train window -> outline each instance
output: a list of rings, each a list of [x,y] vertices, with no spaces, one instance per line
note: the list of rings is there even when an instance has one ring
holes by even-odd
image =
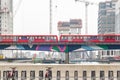
[[[87,37],[84,37],[84,41],[87,41]]]
[[[76,39],[76,36],[71,37],[74,39]]]
[[[9,39],[9,36],[5,36],[5,39]]]
[[[117,36],[117,40],[120,40],[120,36]]]
[[[66,39],[64,38],[66,37],[62,36],[62,40]]]
[[[29,39],[28,35],[26,38],[27,39]]]
[[[113,71],[108,71],[108,78],[109,80],[113,80],[114,79],[113,75]]]
[[[39,72],[39,80],[43,80],[43,71],[41,69]]]
[[[79,36],[76,38],[79,39]]]
[[[98,36],[98,38],[101,42],[103,40],[103,36]]]
[[[96,80],[96,76],[95,71],[91,71],[91,80]]]
[[[54,37],[54,40],[56,40],[56,37]]]
[[[0,41],[2,41],[2,37],[0,37]]]
[[[60,71],[57,71],[57,80],[60,80],[61,76],[61,75]]]
[[[30,80],[34,80],[35,78],[35,71],[30,71]]]
[[[62,36],[62,40],[66,40],[68,38],[66,36]]]
[[[105,76],[104,71],[100,71],[100,80],[105,80]]]
[[[78,71],[74,71],[74,80],[78,80]]]
[[[72,38],[71,36],[69,37],[68,38],[69,41],[73,39]]]
[[[54,40],[55,37],[51,37],[51,40]]]
[[[26,71],[21,71],[21,80],[26,80],[27,76],[26,75]]]
[[[23,40],[26,40],[28,38],[25,36],[21,36],[22,41]]]
[[[36,39],[42,39],[42,37],[41,36],[37,36]]]
[[[2,38],[3,39],[5,39],[4,35]]]
[[[83,80],[87,80],[87,71],[83,71]]]
[[[18,38],[19,39],[21,39],[20,35]]]
[[[69,80],[69,71],[66,71],[65,74],[65,80]]]
[[[117,80],[120,80],[120,71],[117,71]]]
[[[37,36],[35,36],[34,39],[37,39]]]
[[[43,39],[47,38],[43,36],[42,39]]]
[[[13,41],[17,41],[18,39],[15,35],[13,38]]]

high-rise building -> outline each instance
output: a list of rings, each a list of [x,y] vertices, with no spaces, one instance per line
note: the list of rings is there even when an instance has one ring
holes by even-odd
[[[99,5],[98,21],[98,34],[108,34],[115,33],[115,6],[116,0],[114,0],[112,1],[100,2]]]
[[[13,34],[13,14],[12,1],[14,0],[0,0],[0,34]]]
[[[66,22],[60,21],[58,23],[58,27],[59,35],[62,34],[81,34],[82,22],[82,20],[80,19],[69,19],[71,20],[67,22],[66,20]]]
[[[112,1],[100,2],[99,5],[98,22],[98,34],[115,34],[116,33],[115,28],[115,22],[116,24],[115,19],[115,15],[116,11],[115,8],[117,0],[110,0]],[[104,59],[116,56],[118,56],[119,52],[118,50],[100,50],[102,51],[98,51],[99,57],[100,59]]]
[[[115,32],[116,34],[120,34],[120,0],[118,0],[116,4],[116,9],[115,10],[116,14],[114,15],[116,15],[115,20]]]

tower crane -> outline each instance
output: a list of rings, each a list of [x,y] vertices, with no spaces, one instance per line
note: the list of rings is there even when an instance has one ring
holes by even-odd
[[[49,5],[50,10],[49,8],[50,11],[49,13],[51,14],[49,14],[50,18],[49,29],[49,33],[52,34],[52,0],[50,0]]]
[[[86,25],[88,25],[87,21],[88,23],[88,9],[87,9],[89,4],[90,5],[97,4],[95,3],[84,0],[75,0],[75,2],[79,2],[77,1],[84,3],[85,3],[85,21],[86,19],[85,24],[85,34],[88,34],[88,26]]]

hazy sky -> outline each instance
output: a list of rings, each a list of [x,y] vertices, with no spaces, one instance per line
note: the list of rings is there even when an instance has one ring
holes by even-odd
[[[49,1],[51,0],[13,0],[14,2],[13,9],[14,7],[14,18],[13,16],[14,22],[14,34],[49,34],[49,23],[50,19],[49,14]],[[57,27],[57,22],[60,21],[69,21],[71,19],[82,19],[83,25],[82,30],[82,34],[85,34],[85,4],[82,2],[76,2],[73,0],[52,0],[52,34],[58,34]],[[98,5],[94,4],[96,5],[89,5],[88,8],[88,33],[91,34],[97,34],[97,23],[98,9]],[[97,3],[101,1],[106,1],[104,0],[87,0],[87,1],[95,3]]]

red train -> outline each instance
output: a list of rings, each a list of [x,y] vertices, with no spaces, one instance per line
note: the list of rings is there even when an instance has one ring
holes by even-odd
[[[30,43],[28,42],[37,43],[41,43],[46,42],[44,43],[48,42],[46,43],[54,42],[58,42],[58,38],[57,35],[0,35],[0,43],[10,43],[14,42],[21,43]]]
[[[15,43],[13,42],[22,43],[31,43],[29,42],[34,43],[49,43],[53,42],[51,43],[55,42],[68,43],[81,43],[88,42],[99,43],[103,42],[102,43],[120,42],[120,35],[116,34],[107,34],[105,35],[61,35],[58,37],[57,35],[0,35],[0,43]],[[59,38],[59,41],[58,39]]]
[[[100,42],[105,43],[118,42],[120,42],[120,35],[111,34],[107,34],[105,35],[61,35],[60,38],[61,43],[62,42],[66,42],[79,43],[87,42],[100,43]]]

